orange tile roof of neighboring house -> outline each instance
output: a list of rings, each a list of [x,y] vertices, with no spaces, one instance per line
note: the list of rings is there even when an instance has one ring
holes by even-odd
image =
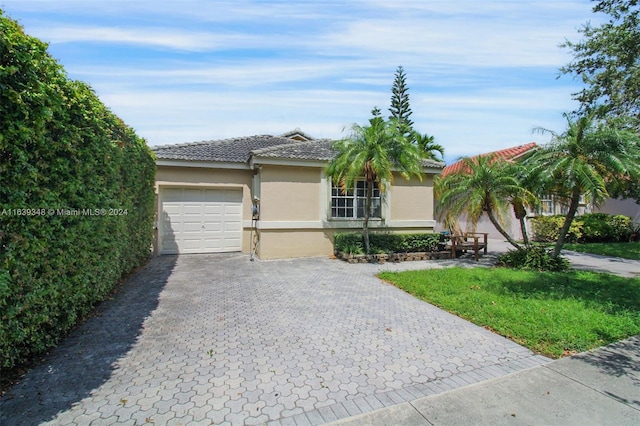
[[[492,152],[486,153],[471,157],[474,158],[490,155],[495,155],[496,159],[512,160],[521,156],[532,149],[539,147],[535,142],[530,142],[530,143]],[[463,164],[462,159],[444,168],[442,174],[444,176],[462,171]]]

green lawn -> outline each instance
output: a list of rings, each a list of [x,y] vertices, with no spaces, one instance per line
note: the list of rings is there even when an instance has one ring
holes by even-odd
[[[596,254],[600,255],[617,257],[636,260],[640,260],[640,242],[627,242],[623,243],[599,243],[577,244],[565,244],[564,249],[581,252]]]
[[[488,329],[500,334],[539,353],[556,358],[608,344],[640,333],[640,280],[583,271],[555,273],[520,271],[503,268],[445,268],[445,269],[399,272],[382,272],[379,277],[421,299]]]

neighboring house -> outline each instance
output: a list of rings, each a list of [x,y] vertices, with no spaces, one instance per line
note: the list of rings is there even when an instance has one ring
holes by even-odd
[[[244,253],[254,252],[263,259],[326,255],[333,254],[333,237],[336,232],[360,229],[362,224],[365,182],[358,183],[356,190],[343,195],[322,172],[335,153],[330,148],[331,140],[316,140],[297,129],[282,136],[266,135],[153,147],[157,160],[156,184],[158,212],[156,254],[227,252],[240,251]],[[424,161],[422,182],[415,177],[408,181],[397,175],[384,196],[375,191],[375,215],[370,224],[371,229],[398,232],[431,232],[435,227],[433,208],[433,177],[441,172],[444,165],[438,161]],[[259,207],[259,214],[253,215],[255,206]]]
[[[488,153],[482,154],[480,156],[494,155],[497,161],[515,161],[538,146],[534,141],[526,144]],[[537,215],[546,215],[565,214],[568,210],[568,204],[558,200],[552,195],[546,196],[540,196],[541,204],[540,212],[530,212],[529,217],[534,217]],[[488,233],[490,238],[497,238],[502,239],[503,237],[491,223],[486,215],[483,215],[477,225],[476,232],[484,232]],[[523,238],[519,222],[511,210],[509,218],[509,223],[505,224],[505,230],[513,237],[518,240]],[[458,161],[444,168],[442,176],[454,173],[459,172],[463,169],[463,161]],[[465,218],[461,218],[459,224],[462,231],[466,230],[471,231],[471,225],[466,222]],[[583,214],[590,210],[588,205],[582,202],[579,208],[578,214]],[[440,222],[436,228],[437,231],[444,231]]]
[[[635,224],[640,225],[640,205],[633,199],[617,199],[609,198],[599,206],[593,209],[594,212],[599,212],[618,215],[624,215],[630,217]]]

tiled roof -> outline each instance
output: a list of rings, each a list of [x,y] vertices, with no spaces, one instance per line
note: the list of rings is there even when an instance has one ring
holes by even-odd
[[[256,157],[269,158],[297,159],[306,160],[319,160],[330,161],[337,152],[331,149],[332,140],[326,139],[316,140],[292,143],[254,150],[251,154]]]
[[[294,129],[279,136],[297,140],[299,141],[303,141],[314,140],[315,138],[309,135],[298,128]]]
[[[329,161],[336,155],[336,151],[331,149],[332,140],[326,139],[320,139],[305,141],[299,141],[287,138],[266,135],[239,138],[158,146],[152,148],[158,159],[167,160],[210,161],[222,162],[245,163],[249,161],[251,157],[288,159],[295,160]],[[444,163],[431,160],[423,160],[423,167],[444,168]]]
[[[472,157],[471,158],[483,157],[490,155],[494,155],[496,159],[509,160],[516,159],[532,149],[536,148],[538,145],[534,142],[526,144],[487,153]],[[463,168],[463,161],[460,160],[444,168],[442,176],[460,172]]]
[[[279,158],[288,159],[311,160],[330,161],[338,152],[330,148],[333,140],[325,139],[317,139],[319,140],[306,141],[256,150],[252,152],[253,156],[264,158]],[[426,167],[444,168],[444,163],[432,160],[423,160],[422,165]]]
[[[275,146],[295,144],[297,141],[283,137],[279,137],[267,135],[252,136],[221,140],[205,141],[152,147],[158,159],[186,160],[197,161],[213,161],[246,163],[249,159],[252,151]]]

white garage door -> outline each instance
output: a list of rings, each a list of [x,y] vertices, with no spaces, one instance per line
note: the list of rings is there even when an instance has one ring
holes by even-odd
[[[238,189],[172,188],[163,188],[161,198],[162,205],[161,214],[161,254],[198,253],[241,251],[242,213],[242,191]]]

